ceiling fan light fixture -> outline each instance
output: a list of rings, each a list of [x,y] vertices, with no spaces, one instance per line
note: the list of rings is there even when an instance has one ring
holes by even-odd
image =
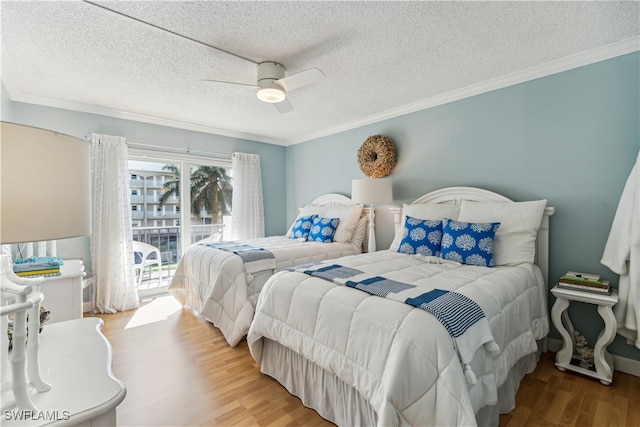
[[[284,101],[286,96],[284,91],[280,89],[271,87],[263,88],[258,90],[257,95],[258,99],[264,102],[271,103],[278,103]]]

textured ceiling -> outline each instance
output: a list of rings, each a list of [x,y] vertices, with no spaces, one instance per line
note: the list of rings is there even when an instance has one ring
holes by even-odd
[[[230,80],[254,85],[256,80],[257,65],[82,1],[2,2],[0,8],[2,23],[2,79],[13,100],[96,113],[286,145],[328,134],[428,105],[428,100],[579,54],[623,42],[637,46],[640,32],[639,2],[430,2],[304,2],[138,1],[98,2],[102,6],[255,61],[276,61],[285,65],[288,75],[314,67],[323,71],[327,79],[287,94],[295,110],[287,115],[258,100],[252,88],[206,82],[202,79]]]

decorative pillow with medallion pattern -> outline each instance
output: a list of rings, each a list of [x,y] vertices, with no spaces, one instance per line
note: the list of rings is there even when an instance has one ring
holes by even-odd
[[[475,223],[456,221],[449,219],[442,219],[442,229],[441,258],[458,262],[469,265],[492,267],[494,265],[493,256],[493,244],[496,231],[500,225],[500,222]]]

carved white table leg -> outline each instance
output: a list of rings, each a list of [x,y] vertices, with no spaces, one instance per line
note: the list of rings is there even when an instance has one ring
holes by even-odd
[[[37,392],[44,392],[51,389],[51,385],[44,380],[41,375],[38,360],[39,343],[40,337],[39,331],[40,325],[40,308],[43,297],[42,293],[38,292],[34,297],[34,305],[29,311],[28,326],[28,330],[32,331],[27,342],[27,371],[29,380]]]
[[[556,356],[556,365],[560,370],[564,371],[567,364],[569,364],[573,355],[573,338],[566,329],[563,320],[564,317],[568,318],[569,317],[564,315],[566,310],[569,306],[569,300],[562,298],[557,298],[552,310],[552,320],[554,325],[558,330],[562,336],[563,340],[563,346]]]
[[[601,379],[601,382],[606,385],[611,384],[611,380],[613,376],[613,358],[607,349],[608,345],[612,342],[615,337],[617,327],[617,323],[611,306],[607,305],[600,305],[598,308],[598,312],[603,319],[605,324],[605,327],[599,336],[594,349],[594,361],[597,372],[606,379]]]

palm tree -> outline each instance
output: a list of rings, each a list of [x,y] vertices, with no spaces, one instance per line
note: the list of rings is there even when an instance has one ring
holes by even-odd
[[[222,215],[230,215],[231,207],[232,191],[231,178],[223,167],[199,166],[193,168],[191,172],[191,212],[196,215],[200,213],[203,209],[212,216],[215,223],[222,223]],[[164,192],[161,196],[159,202],[162,206],[170,196],[180,197],[179,168],[175,165],[164,165],[163,170],[170,172],[175,179],[165,182]]]
[[[173,180],[165,182],[164,187],[164,192],[161,196],[159,202],[161,206],[165,203],[170,196],[174,196],[179,199],[180,195],[180,183],[179,178],[180,174],[179,167],[175,165],[171,164],[169,165],[163,165],[162,169],[171,173]]]

